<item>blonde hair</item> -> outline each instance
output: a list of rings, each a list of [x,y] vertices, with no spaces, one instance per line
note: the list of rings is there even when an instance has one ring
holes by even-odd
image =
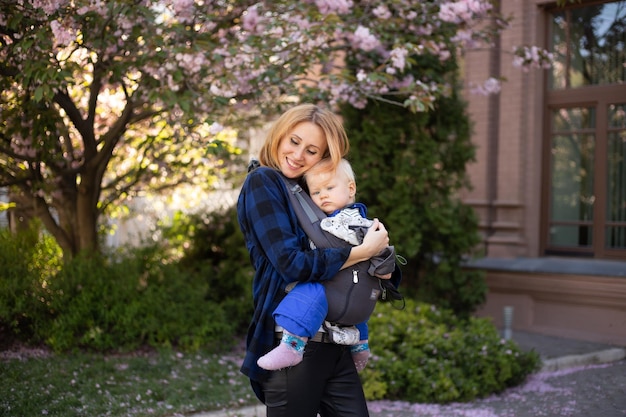
[[[356,180],[354,172],[351,165],[349,161],[344,158],[341,158],[338,164],[334,165],[329,158],[323,159],[308,170],[304,175],[305,182],[309,176],[329,173],[334,175],[338,172],[344,175],[348,180],[352,182],[356,185]]]
[[[262,165],[271,167],[275,169],[280,169],[278,154],[278,149],[281,142],[299,123],[306,122],[310,122],[319,126],[323,131],[327,144],[328,149],[322,157],[324,159],[331,159],[333,168],[337,166],[342,158],[349,152],[349,142],[341,121],[338,116],[329,111],[312,104],[301,104],[288,110],[280,116],[271,128],[261,149],[259,155],[259,160]]]

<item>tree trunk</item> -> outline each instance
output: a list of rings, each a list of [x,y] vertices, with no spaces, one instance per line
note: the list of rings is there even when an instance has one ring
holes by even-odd
[[[86,187],[81,185],[81,191],[72,196],[65,194],[62,201],[55,201],[55,206],[50,206],[44,199],[37,197],[14,196],[16,207],[13,211],[13,217],[19,216],[26,219],[39,218],[45,228],[55,239],[62,251],[64,261],[68,262],[80,253],[91,253],[99,251],[99,244],[97,226],[99,214],[97,210],[97,198],[92,191],[94,187]],[[24,226],[28,224],[26,220],[24,222]]]
[[[98,217],[97,204],[98,198],[95,191],[97,187],[91,186],[84,186],[82,183],[79,187],[76,204],[75,217],[76,230],[75,231],[77,252],[73,255],[83,252],[99,252],[99,242],[97,228]]]
[[[34,211],[32,205],[20,205],[16,204],[16,206],[8,209],[7,212],[8,226],[11,233],[16,233],[20,231],[28,228],[30,223],[34,217]],[[16,202],[16,197],[14,193],[9,192],[9,201]]]

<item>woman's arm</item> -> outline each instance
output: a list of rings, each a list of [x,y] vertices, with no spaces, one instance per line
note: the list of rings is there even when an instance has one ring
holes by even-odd
[[[323,281],[334,277],[349,256],[352,247],[321,249],[310,249],[308,238],[298,223],[295,213],[291,207],[285,184],[279,173],[268,168],[261,167],[250,173],[244,185],[240,199],[240,223],[245,231],[248,247],[254,262],[269,262],[286,282],[297,281],[303,282],[312,281]],[[264,266],[256,264],[257,269]]]

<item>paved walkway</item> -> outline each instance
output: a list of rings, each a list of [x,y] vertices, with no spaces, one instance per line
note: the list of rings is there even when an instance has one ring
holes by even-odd
[[[403,402],[377,401],[369,403],[370,417],[579,417],[626,417],[626,347],[612,346],[582,341],[514,331],[513,338],[523,350],[535,349],[543,359],[543,367],[540,372],[531,375],[523,385],[508,390],[501,394],[467,403],[460,403],[444,405],[432,404],[414,404]],[[190,417],[265,417],[265,406],[259,405],[235,410],[201,413]]]

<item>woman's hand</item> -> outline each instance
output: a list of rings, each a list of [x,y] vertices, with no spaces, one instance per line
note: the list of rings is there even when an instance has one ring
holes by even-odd
[[[368,260],[379,253],[389,245],[389,240],[388,233],[384,226],[378,219],[374,219],[372,225],[367,232],[361,245],[355,246],[351,249],[350,255],[344,264],[342,269],[363,261]]]
[[[378,254],[389,245],[389,240],[388,233],[383,224],[377,219],[373,219],[373,223],[364,237],[362,245],[366,247],[369,254],[368,259]]]

